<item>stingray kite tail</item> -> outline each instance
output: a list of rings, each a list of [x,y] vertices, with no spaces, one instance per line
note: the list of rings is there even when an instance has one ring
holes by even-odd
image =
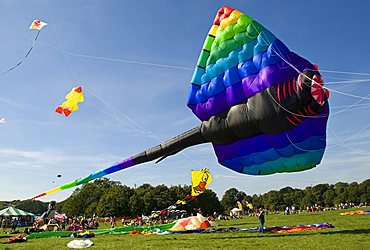
[[[162,160],[168,156],[175,154],[184,149],[191,146],[207,142],[201,135],[200,125],[171,139],[165,142],[126,159],[106,169],[97,171],[85,177],[79,178],[63,185],[55,188],[31,198],[33,200],[59,191],[64,190],[78,186],[87,183],[91,181],[105,176],[118,171],[137,165],[157,159],[160,159],[156,162],[158,162]]]

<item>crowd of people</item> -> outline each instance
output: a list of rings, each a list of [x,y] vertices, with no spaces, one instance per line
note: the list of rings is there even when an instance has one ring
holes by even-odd
[[[173,210],[152,211],[152,214],[147,216],[143,215],[135,218],[120,217],[112,216],[104,218],[98,218],[95,213],[90,217],[83,216],[81,217],[74,216],[70,218],[65,215],[56,213],[54,204],[50,204],[47,211],[44,215],[39,218],[34,222],[33,227],[29,232],[50,231],[52,227],[55,230],[59,230],[76,231],[90,229],[98,229],[100,223],[104,223],[105,228],[109,225],[112,228],[117,227],[117,222],[121,222],[122,226],[149,226],[168,223],[172,222],[178,219],[184,218],[198,213],[202,214],[201,208],[195,209],[193,214],[189,214],[184,210]],[[239,209],[238,212],[231,213],[228,215],[215,213],[206,219],[211,220],[220,220],[239,219],[243,216],[256,216],[260,224],[258,230],[263,233],[264,231],[265,216],[269,214],[268,210],[261,207],[257,209]],[[293,206],[287,206],[284,210],[284,215],[299,214],[304,211],[310,213],[327,210],[337,210],[369,205],[367,204],[361,204],[356,206],[352,203],[339,203],[335,208],[328,209],[316,204],[312,206],[307,206],[304,208],[296,208]],[[3,233],[9,233],[16,232],[17,227],[21,227],[21,220],[16,217],[6,217],[0,218],[0,223]],[[272,212],[272,214],[280,214],[280,211],[276,212]]]
[[[15,232],[17,227],[23,226],[22,225],[21,220],[16,217],[12,217],[11,220],[9,217],[5,216],[6,217],[0,218],[0,223],[3,233],[7,233],[8,228],[10,228],[10,232]]]

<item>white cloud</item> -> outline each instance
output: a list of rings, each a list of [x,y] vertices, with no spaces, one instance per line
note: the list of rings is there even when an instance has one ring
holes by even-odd
[[[80,165],[89,165],[97,166],[105,164],[113,164],[111,163],[120,159],[118,156],[110,155],[70,155],[66,154],[61,151],[50,150],[38,151],[32,151],[13,149],[8,149],[0,148],[0,168],[6,169],[13,168],[27,169],[32,168],[36,168],[42,169],[51,166],[59,165],[63,166]]]

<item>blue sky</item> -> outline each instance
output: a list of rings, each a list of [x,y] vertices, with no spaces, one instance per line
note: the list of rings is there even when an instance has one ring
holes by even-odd
[[[169,0],[145,1],[89,1],[75,0],[9,1],[1,0],[0,5],[1,34],[0,55],[0,72],[4,72],[20,61],[31,45],[37,31],[27,29],[34,19],[41,19],[49,24],[42,31],[30,56],[17,68],[9,73],[0,75],[0,119],[6,117],[6,124],[0,124],[0,200],[26,199],[65,183],[111,165],[198,125],[199,121],[186,106],[188,91],[193,71],[205,38],[219,8],[226,5],[239,10],[255,19],[271,31],[293,51],[319,65],[331,94],[330,98],[331,112],[328,127],[328,147],[321,164],[312,170],[295,173],[264,176],[249,176],[236,173],[218,164],[211,145],[207,144],[192,147],[157,164],[151,162],[109,175],[111,179],[132,187],[143,183],[173,185],[190,184],[190,170],[208,167],[214,177],[210,187],[220,198],[227,189],[234,187],[249,194],[262,193],[287,186],[300,188],[321,183],[360,182],[370,177],[369,163],[370,129],[370,62],[369,1],[297,1],[293,0],[271,1],[210,1],[200,0],[178,1]],[[83,86],[86,101],[80,105],[80,110],[66,118],[55,113],[54,109],[64,101],[64,96],[75,86]],[[72,189],[44,197],[44,201],[65,199],[72,193]]]

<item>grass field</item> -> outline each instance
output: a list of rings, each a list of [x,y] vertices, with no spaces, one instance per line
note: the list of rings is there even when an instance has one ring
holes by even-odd
[[[270,215],[266,216],[266,222],[265,226],[281,226],[283,225],[292,226],[300,224],[314,224],[323,222],[327,222],[333,224],[335,228],[308,231],[293,233],[260,233],[253,231],[248,232],[218,233],[212,233],[164,235],[98,235],[93,238],[89,238],[95,243],[90,249],[175,249],[276,249],[358,249],[370,249],[370,215],[364,215],[340,216],[339,213],[347,210],[329,211],[313,213],[305,213],[294,215]],[[67,243],[71,241],[71,238],[52,238],[30,239],[26,242],[20,243],[6,244],[8,237],[16,235],[8,235],[0,234],[0,249],[67,249]],[[231,227],[243,228],[258,227],[258,221],[256,217],[244,217],[243,219],[224,221],[217,221],[220,227],[226,228]]]

